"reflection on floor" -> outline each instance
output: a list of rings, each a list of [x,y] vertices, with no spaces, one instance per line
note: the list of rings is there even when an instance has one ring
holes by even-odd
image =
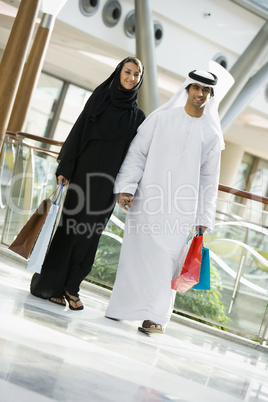
[[[115,322],[105,318],[104,313],[108,301],[107,292],[96,292],[96,287],[88,285],[82,287],[80,294],[86,309],[76,312],[44,300],[36,298],[29,294],[29,284],[32,273],[25,270],[22,264],[6,256],[0,255],[0,317],[1,321],[0,340],[0,402],[32,402],[50,401],[79,402],[157,402],[164,401],[197,402],[268,401],[268,349],[261,351],[217,336],[217,332],[210,334],[172,320],[164,335],[155,334],[149,337],[137,331],[138,322]]]

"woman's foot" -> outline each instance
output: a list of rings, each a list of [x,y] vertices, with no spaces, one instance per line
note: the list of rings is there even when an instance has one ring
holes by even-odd
[[[84,309],[84,307],[79,297],[71,295],[66,289],[65,294],[65,296],[69,304],[69,308],[72,310],[80,310]]]
[[[154,322],[150,320],[145,320],[144,322],[143,320],[142,328],[145,332],[150,333],[164,333],[164,331],[161,325]]]
[[[54,303],[62,306],[66,306],[66,302],[64,296],[63,296],[59,298],[53,297],[49,298],[49,302],[50,301]]]

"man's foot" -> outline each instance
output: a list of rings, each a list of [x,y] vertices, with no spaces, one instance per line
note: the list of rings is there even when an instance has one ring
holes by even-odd
[[[159,333],[163,334],[164,332],[164,331],[161,325],[154,322],[150,320],[147,320],[143,321],[142,327],[137,328],[140,330],[139,328],[142,328],[142,331],[140,332],[155,333]]]
[[[49,298],[49,302],[50,301],[54,303],[62,306],[66,306],[66,302],[64,296],[60,298],[53,297]]]
[[[69,304],[69,308],[72,310],[80,310],[84,309],[84,307],[79,297],[78,297],[71,295],[66,289],[65,294],[65,296]]]

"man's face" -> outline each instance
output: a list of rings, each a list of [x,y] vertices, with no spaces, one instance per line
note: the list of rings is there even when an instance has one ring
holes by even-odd
[[[195,84],[191,84],[190,88],[187,90],[188,94],[188,103],[193,107],[197,109],[203,108],[207,102],[210,98],[212,92],[211,87],[205,86],[199,85],[201,84],[193,83]]]

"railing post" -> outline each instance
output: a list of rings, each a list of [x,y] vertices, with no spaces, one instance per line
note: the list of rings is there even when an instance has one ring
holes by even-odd
[[[43,64],[50,37],[53,29],[55,18],[54,16],[47,14],[43,14],[41,22],[39,26],[26,64],[24,68],[13,107],[8,126],[8,131],[23,131],[32,95],[38,81]]]
[[[157,71],[155,57],[155,46],[153,24],[151,9],[149,4],[149,0],[135,0],[135,9],[136,31],[136,56],[143,62],[145,70],[144,75],[145,78],[142,86],[139,92],[138,102],[140,107],[144,112],[147,115],[159,106],[159,101],[157,81]]]
[[[11,33],[4,52],[0,66],[0,136],[0,154],[2,151],[2,147],[7,126],[16,92],[26,56],[27,51],[35,24],[37,15],[39,8],[40,0],[21,0],[21,2],[12,28]]]

